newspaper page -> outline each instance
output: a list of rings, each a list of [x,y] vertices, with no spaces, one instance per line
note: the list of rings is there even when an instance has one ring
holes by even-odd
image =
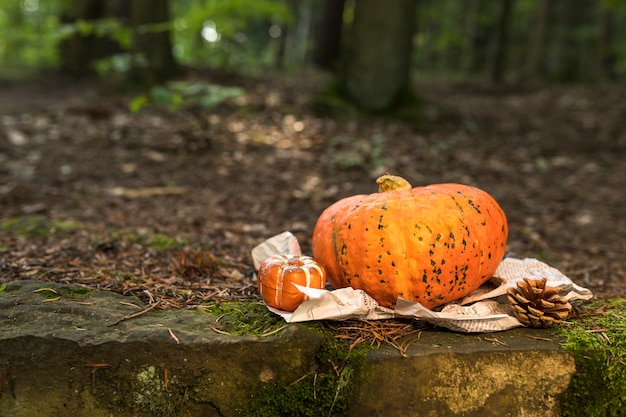
[[[570,301],[587,300],[593,297],[591,291],[576,284],[569,278],[556,269],[536,259],[532,258],[519,259],[513,258],[504,258],[496,270],[493,278],[476,291],[461,300],[459,304],[467,304],[486,299],[494,298],[506,294],[508,288],[512,287],[516,287],[517,283],[525,278],[534,279],[538,279],[547,278],[547,285],[561,288],[561,293]]]
[[[472,333],[502,331],[523,325],[509,313],[505,295],[508,288],[525,278],[536,279],[547,278],[549,286],[560,287],[568,300],[589,300],[593,295],[591,291],[576,284],[569,278],[556,269],[536,259],[530,258],[523,259],[505,258],[499,266],[493,278],[471,294],[460,300],[431,310],[420,304],[402,298],[398,299],[395,310],[380,306],[373,298],[363,291],[347,287],[333,290],[317,289],[296,286],[310,298],[301,304],[294,312],[287,312],[268,307],[273,312],[281,316],[288,322],[299,322],[315,320],[378,319],[387,319],[395,317],[412,318],[425,321],[437,326],[460,332]],[[252,255],[256,268],[266,258],[276,253],[301,254],[297,239],[289,232],[284,232],[267,240],[253,249]]]
[[[282,253],[287,254],[301,255],[302,253],[298,240],[291,232],[287,231],[270,238],[253,248],[251,255],[252,255],[254,266],[257,271],[263,261],[273,255]]]
[[[286,312],[267,306],[271,311],[282,316],[288,322],[300,322],[316,320],[336,320],[359,319],[375,320],[380,319],[389,319],[395,317],[394,310],[381,306],[371,297],[363,291],[354,289],[349,287],[337,289],[332,291],[304,287],[296,285],[299,290],[307,295],[309,299],[301,304],[293,313]]]

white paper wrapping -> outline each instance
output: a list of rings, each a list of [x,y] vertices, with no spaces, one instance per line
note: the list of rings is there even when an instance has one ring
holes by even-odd
[[[301,249],[297,238],[290,232],[287,231],[270,238],[253,248],[252,253],[253,262],[256,270],[258,270],[263,261],[273,255],[281,253],[290,254],[301,255]]]
[[[591,291],[576,284],[569,278],[556,269],[536,259],[530,258],[523,259],[505,258],[495,272],[494,277],[474,292],[461,300],[438,307],[436,311],[402,298],[398,299],[395,310],[381,306],[371,297],[363,291],[350,288],[343,288],[330,291],[297,286],[299,290],[308,295],[309,299],[301,304],[293,313],[283,311],[268,307],[273,312],[281,316],[288,322],[299,322],[315,320],[378,319],[387,319],[396,317],[413,318],[456,331],[469,333],[502,331],[522,325],[516,318],[509,314],[505,295],[508,287],[515,287],[517,282],[525,278],[536,279],[547,278],[549,286],[560,287],[562,293],[569,301],[590,299],[593,295]],[[276,253],[301,254],[297,239],[289,232],[284,232],[265,241],[253,249],[252,255],[256,269],[268,257]]]
[[[302,292],[308,295],[310,299],[303,303],[292,313],[279,310],[268,306],[271,311],[282,316],[288,322],[300,322],[316,320],[344,320],[354,318],[373,320],[376,319],[387,319],[395,317],[394,310],[381,306],[371,297],[363,291],[347,287],[338,289],[331,291],[319,289],[304,287],[294,284]]]

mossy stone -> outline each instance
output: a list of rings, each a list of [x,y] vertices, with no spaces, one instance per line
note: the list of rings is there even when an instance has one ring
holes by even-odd
[[[626,299],[599,299],[582,306],[582,317],[571,321],[557,330],[559,335],[564,337],[563,348],[572,354],[575,360],[577,369],[568,390],[564,393],[561,399],[564,417],[609,417],[626,415]]]

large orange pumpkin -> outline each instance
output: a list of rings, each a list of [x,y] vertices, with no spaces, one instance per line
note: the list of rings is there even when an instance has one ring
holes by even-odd
[[[277,309],[288,311],[293,311],[303,302],[309,298],[297,289],[294,284],[307,287],[323,289],[326,283],[326,274],[323,268],[313,258],[303,255],[293,255],[280,253],[271,256],[261,263],[258,272],[258,289],[266,304]]]
[[[312,244],[314,258],[326,269],[329,283],[336,288],[348,286],[363,290],[384,306],[393,308],[398,297],[418,302],[427,307],[432,308],[461,298],[475,290],[492,276],[504,255],[508,231],[507,221],[503,210],[489,194],[474,187],[457,184],[438,184],[414,188],[404,179],[389,174],[378,178],[379,193],[348,197],[333,204],[322,213],[315,226]]]

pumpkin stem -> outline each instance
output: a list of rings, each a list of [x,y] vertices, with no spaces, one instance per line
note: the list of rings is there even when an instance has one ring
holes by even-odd
[[[392,175],[387,173],[379,177],[376,181],[379,186],[378,192],[380,193],[385,192],[397,190],[408,190],[412,189],[412,185],[408,181],[401,177]]]

